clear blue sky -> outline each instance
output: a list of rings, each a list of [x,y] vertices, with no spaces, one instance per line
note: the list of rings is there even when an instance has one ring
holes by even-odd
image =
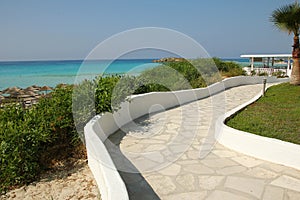
[[[227,58],[238,57],[244,53],[291,53],[292,37],[275,29],[269,21],[269,17],[273,10],[283,5],[294,2],[294,0],[194,0],[187,1],[145,0],[121,0],[117,1],[87,0],[53,0],[49,1],[33,0],[20,1],[14,0],[0,0],[0,60],[24,60],[47,59],[82,59],[100,42],[117,33],[130,29],[140,27],[161,27],[173,29],[183,33],[191,37],[201,44],[208,52],[212,56]]]

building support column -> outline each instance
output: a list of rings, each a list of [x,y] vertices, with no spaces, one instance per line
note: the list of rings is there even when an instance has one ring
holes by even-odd
[[[254,69],[254,57],[251,57],[251,71],[255,70]]]

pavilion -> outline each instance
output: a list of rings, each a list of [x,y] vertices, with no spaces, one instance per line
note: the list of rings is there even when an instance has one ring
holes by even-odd
[[[287,61],[287,64],[285,69],[288,76],[290,75],[292,66],[291,62],[292,58],[292,54],[254,54],[250,55],[251,54],[247,55],[242,55],[239,57],[244,58],[248,58],[250,59],[251,71],[255,70],[254,69],[254,64],[255,62],[259,62],[263,63],[263,68],[269,68],[273,69],[275,64],[278,59],[281,60]]]

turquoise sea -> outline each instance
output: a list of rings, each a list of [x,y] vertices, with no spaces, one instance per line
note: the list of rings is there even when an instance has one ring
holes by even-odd
[[[85,61],[81,60],[47,61],[24,61],[4,62],[0,62],[0,91],[6,89],[6,88],[15,86],[23,88],[33,85],[43,86],[46,85],[53,87],[61,83],[71,84],[79,82],[85,79],[92,79],[101,74],[123,74],[127,73],[132,74],[137,74],[146,69],[159,65],[151,62],[154,59],[131,59],[129,60],[117,60],[113,61],[107,60],[101,60]]]
[[[71,84],[80,82],[85,79],[92,79],[101,74],[138,74],[142,71],[148,68],[152,68],[158,65],[157,63],[152,63],[153,59],[125,59],[121,60],[112,61],[108,60],[103,60],[85,61],[81,60],[47,61],[24,61],[4,62],[0,62],[0,91],[6,89],[6,88],[15,86],[23,88],[33,85],[43,86],[46,85],[53,87],[61,83]],[[247,62],[249,59],[223,59],[240,62]]]

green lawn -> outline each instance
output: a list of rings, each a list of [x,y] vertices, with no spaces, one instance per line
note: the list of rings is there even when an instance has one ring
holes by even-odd
[[[250,105],[234,116],[230,119],[227,120],[226,124],[233,128],[263,136],[275,138],[293,143],[300,144],[300,86],[294,86],[287,83],[274,86],[268,89],[265,96],[261,98],[256,102]]]

